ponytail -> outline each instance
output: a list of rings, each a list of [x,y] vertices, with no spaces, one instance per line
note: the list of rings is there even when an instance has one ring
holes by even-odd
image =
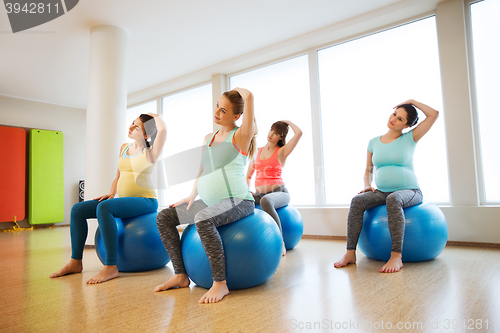
[[[249,147],[248,154],[248,158],[250,161],[253,160],[257,147],[256,137],[258,133],[258,129],[255,117],[254,118],[254,126],[255,130],[254,131],[254,135],[251,140]]]

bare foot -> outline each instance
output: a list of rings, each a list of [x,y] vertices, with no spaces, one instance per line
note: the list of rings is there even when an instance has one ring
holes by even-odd
[[[118,269],[116,265],[105,265],[103,269],[96,275],[90,279],[85,283],[90,284],[96,284],[104,282],[118,277],[119,273]]]
[[[61,270],[50,275],[50,278],[55,278],[70,274],[79,273],[81,273],[83,269],[83,265],[82,260],[70,259],[70,262],[64,266]]]
[[[220,301],[223,297],[229,293],[229,290],[227,286],[226,281],[216,282],[214,281],[212,286],[208,292],[204,294],[200,300],[199,299],[199,303],[216,303]]]
[[[334,267],[338,268],[347,266],[347,265],[352,263],[352,264],[356,263],[356,255],[355,250],[347,250],[346,254],[342,257],[342,259],[334,263]]]
[[[176,274],[164,283],[160,285],[157,286],[153,291],[158,292],[166,290],[177,287],[181,288],[188,287],[189,287],[190,283],[190,281],[187,274]]]
[[[387,263],[380,269],[380,272],[385,273],[393,273],[398,271],[403,267],[402,258],[402,254],[400,253],[395,252],[391,252],[391,257]]]

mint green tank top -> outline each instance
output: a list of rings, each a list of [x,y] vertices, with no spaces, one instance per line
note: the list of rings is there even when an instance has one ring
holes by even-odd
[[[207,206],[211,206],[229,198],[236,198],[254,201],[253,197],[249,190],[245,176],[245,169],[247,157],[244,153],[239,151],[235,146],[234,139],[234,135],[238,127],[235,127],[230,133],[223,142],[219,143],[215,146],[211,147],[210,146],[217,132],[215,132],[207,143],[203,152],[201,162],[203,167],[203,171],[199,179],[198,186],[198,193],[200,197]]]
[[[372,162],[375,168],[374,180],[378,189],[383,192],[392,192],[407,189],[419,189],[419,186],[413,165],[413,157],[416,145],[413,139],[413,129],[402,135],[397,139],[390,143],[385,144],[380,141],[380,136],[370,140],[368,146],[368,150],[373,154],[372,158]]]

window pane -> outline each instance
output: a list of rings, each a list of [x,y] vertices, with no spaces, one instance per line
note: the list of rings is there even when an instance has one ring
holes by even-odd
[[[287,159],[285,168],[283,170],[283,178],[291,195],[291,203],[296,205],[305,204],[315,204],[314,164],[313,163],[309,82],[308,59],[305,55],[245,73],[230,77],[230,88],[241,87],[248,89],[254,94],[255,112],[259,133],[257,139],[258,147],[263,147],[267,142],[267,135],[273,123],[280,120],[290,120],[302,129],[303,135],[295,150]],[[293,136],[293,132],[290,128],[287,141]]]
[[[473,40],[474,63],[477,109],[479,124],[479,134],[485,197],[486,202],[500,202],[500,174],[499,170],[500,158],[498,151],[498,125],[500,121],[497,98],[500,87],[498,79],[500,75],[500,42],[499,38],[500,26],[500,1],[485,0],[471,5],[472,36]]]
[[[324,160],[326,200],[327,204],[349,204],[351,198],[363,188],[363,177],[366,165],[367,147],[369,139],[388,132],[386,126],[388,118],[397,104],[412,98],[442,111],[442,100],[435,18],[433,17],[318,51]],[[449,202],[449,191],[443,115],[441,111],[441,116],[426,136],[418,143],[414,158],[414,165],[420,186],[426,200],[437,202]],[[424,119],[425,115],[419,112],[419,118]]]
[[[162,168],[167,185],[167,189],[162,189],[162,194],[160,206],[167,206],[180,200],[188,196],[191,192],[194,184],[195,174],[188,181],[183,181],[187,170],[198,170],[200,161],[193,154],[193,152],[202,152],[198,148],[202,147],[204,136],[213,131],[212,112],[212,85],[208,84],[203,86],[195,88],[162,98],[162,118],[165,122],[167,126],[167,139],[163,153],[163,162],[165,163],[182,161],[187,164],[180,167],[170,165]],[[170,172],[165,172],[169,170],[176,170],[177,174]]]

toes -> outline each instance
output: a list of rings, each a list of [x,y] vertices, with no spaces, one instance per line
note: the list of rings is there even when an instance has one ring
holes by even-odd
[[[155,292],[159,292],[165,290],[163,283],[162,285],[158,285],[154,290]]]

